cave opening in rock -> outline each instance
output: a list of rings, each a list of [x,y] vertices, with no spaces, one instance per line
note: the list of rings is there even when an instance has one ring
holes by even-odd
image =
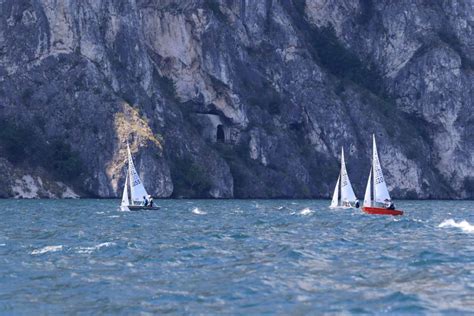
[[[224,143],[225,141],[225,136],[223,124],[222,126],[221,124],[217,126],[217,134],[216,136],[217,142],[221,142]]]

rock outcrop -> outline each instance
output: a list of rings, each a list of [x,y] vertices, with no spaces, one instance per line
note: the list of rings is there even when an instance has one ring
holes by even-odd
[[[115,197],[120,195],[125,178],[126,141],[130,143],[138,170],[152,194],[163,197],[264,198],[294,198],[329,197],[337,177],[340,147],[345,146],[349,173],[357,195],[362,196],[369,170],[371,135],[375,133],[386,178],[395,198],[474,198],[474,123],[473,108],[474,4],[469,1],[374,1],[370,0],[242,1],[195,0],[188,1],[112,0],[91,1],[54,0],[0,0],[0,197],[61,197],[86,196]]]

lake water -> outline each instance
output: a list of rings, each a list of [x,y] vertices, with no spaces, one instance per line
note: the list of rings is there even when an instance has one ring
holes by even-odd
[[[290,314],[294,315],[322,313],[444,313],[457,314],[474,313],[474,201],[399,201],[397,207],[406,211],[403,217],[365,215],[357,210],[329,210],[329,201],[307,200],[155,200],[163,208],[159,211],[118,212],[119,200],[0,200],[0,314],[135,314],[139,313],[180,314]]]

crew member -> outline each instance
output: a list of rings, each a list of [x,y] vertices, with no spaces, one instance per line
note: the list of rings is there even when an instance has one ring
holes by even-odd
[[[395,209],[394,203],[391,200],[387,199],[385,201],[385,205],[386,209],[393,210]]]

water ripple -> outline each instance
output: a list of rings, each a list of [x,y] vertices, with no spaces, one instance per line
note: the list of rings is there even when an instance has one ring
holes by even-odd
[[[158,201],[162,210],[145,212],[119,212],[116,200],[39,200],[31,201],[2,200],[0,207],[0,314],[201,314],[349,314],[354,313],[387,314],[461,314],[474,313],[474,264],[473,203],[468,201],[403,201],[397,204],[407,212],[403,217],[368,216],[357,210],[329,210],[327,201],[308,201],[168,200]]]

